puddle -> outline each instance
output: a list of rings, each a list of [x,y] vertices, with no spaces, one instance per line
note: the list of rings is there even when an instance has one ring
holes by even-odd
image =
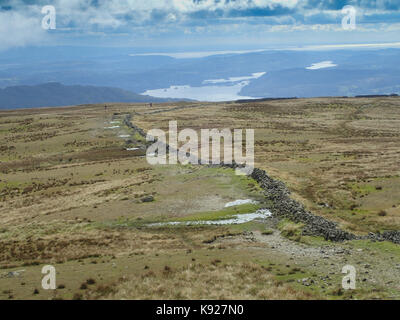
[[[120,126],[112,126],[108,127],[104,127],[104,129],[113,129],[120,128]]]
[[[252,221],[256,219],[264,219],[268,217],[272,214],[269,210],[265,209],[259,209],[255,213],[241,214],[233,215],[234,218],[228,219],[219,220],[199,221],[176,222],[154,223],[147,226],[154,226],[159,227],[157,226],[178,225],[188,225],[186,226],[193,225],[224,225],[241,224]]]
[[[119,135],[120,138],[128,138],[131,136],[129,135]]]
[[[236,200],[231,202],[226,203],[224,207],[227,208],[225,207],[229,207],[236,206],[246,204],[257,204],[257,201],[251,200],[253,199],[248,199],[242,200],[238,199],[240,200]]]
[[[126,148],[127,151],[133,151],[141,149],[136,147],[134,148]]]

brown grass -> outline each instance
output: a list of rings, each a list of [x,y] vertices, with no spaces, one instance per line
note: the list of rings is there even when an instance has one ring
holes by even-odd
[[[249,241],[241,234],[243,229],[234,234],[232,229],[219,227],[164,228],[143,228],[146,222],[180,218],[190,214],[219,210],[230,200],[260,197],[260,191],[254,181],[238,179],[231,171],[194,166],[150,166],[137,153],[124,151],[124,142],[111,130],[104,130],[104,122],[126,113],[135,113],[134,123],[146,129],[159,128],[167,129],[169,119],[178,120],[178,128],[253,128],[256,132],[256,165],[289,185],[293,196],[314,212],[340,222],[343,227],[359,232],[400,228],[400,183],[398,153],[399,147],[400,98],[386,99],[314,99],[243,104],[181,104],[182,109],[170,104],[154,105],[154,110],[163,110],[167,112],[154,114],[144,105],[114,104],[104,111],[103,105],[66,108],[0,111],[0,286],[5,289],[0,298],[31,299],[137,298],[156,299],[205,298],[220,299],[307,299],[320,297],[317,289],[306,290],[293,284],[276,281],[273,275],[274,267],[269,271],[257,265],[243,262],[264,259],[282,259],[285,266],[289,257],[273,257],[266,244]],[[55,294],[40,289],[38,279],[43,264],[56,264],[59,288]],[[295,241],[299,236],[299,227],[287,225],[282,232]],[[21,281],[3,276],[14,270],[25,269]],[[308,273],[311,262],[304,257],[300,268]],[[155,201],[147,203],[140,202],[146,196],[153,196]],[[217,241],[225,237],[236,240],[222,244]]]
[[[270,300],[275,299],[307,299],[316,298],[311,294],[296,290],[289,286],[275,280],[265,269],[258,265],[249,263],[233,264],[227,264],[221,265],[213,263],[210,265],[193,264],[179,269],[173,269],[169,268],[163,272],[157,273],[150,271],[144,274],[129,278],[121,283],[116,284],[112,293],[105,294],[103,289],[93,291],[89,295],[90,298],[102,299],[181,299],[266,299]]]

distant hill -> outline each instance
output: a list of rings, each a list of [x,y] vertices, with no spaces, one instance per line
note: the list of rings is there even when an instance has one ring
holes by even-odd
[[[151,102],[164,102],[171,101],[171,99],[162,99],[149,96],[141,95],[128,91],[117,88],[106,87],[71,85],[63,85],[55,82],[31,86],[24,85],[7,87],[0,90],[0,109],[32,108],[37,107],[50,107],[95,103],[118,102],[146,103]]]
[[[240,94],[245,96],[278,97],[289,97],[293,96],[300,97],[333,96],[387,95],[400,92],[400,75],[399,70],[395,67],[385,69],[381,68],[375,69],[366,67],[362,68],[342,66],[334,68],[329,68],[317,70],[309,70],[302,68],[289,69],[271,72],[262,77],[254,80],[247,86],[243,88]]]

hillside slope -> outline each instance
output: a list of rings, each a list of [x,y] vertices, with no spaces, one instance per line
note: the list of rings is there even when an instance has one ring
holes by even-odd
[[[6,109],[27,108],[53,106],[62,106],[84,104],[110,102],[166,102],[172,100],[166,99],[162,99],[138,94],[117,88],[108,87],[86,86],[74,85],[68,86],[55,82],[31,86],[14,86],[0,89],[0,109]]]

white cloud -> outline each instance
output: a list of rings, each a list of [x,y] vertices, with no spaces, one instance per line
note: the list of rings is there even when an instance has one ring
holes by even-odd
[[[316,9],[307,7],[308,0],[238,0],[234,1],[214,0],[97,0],[96,6],[92,5],[95,1],[85,0],[55,0],[50,2],[57,9],[57,29],[54,37],[70,34],[80,36],[93,36],[101,34],[130,34],[137,39],[149,39],[160,38],[167,34],[173,37],[177,34],[186,34],[188,39],[194,39],[198,36],[232,37],[233,34],[239,39],[246,40],[251,37],[275,34],[281,34],[287,36],[288,33],[311,32],[316,33],[342,32],[341,36],[345,36],[340,24],[342,15],[341,10],[321,10],[319,5]],[[41,20],[43,16],[40,11],[42,5],[48,4],[48,0],[40,0],[40,5],[27,5],[21,0],[10,0],[13,11],[0,11],[0,48],[29,44],[39,42],[46,36],[46,32],[40,29]],[[368,24],[368,18],[376,19],[376,15],[383,17],[394,12],[387,10],[388,4],[397,5],[395,0],[377,0],[377,6],[373,8],[366,2],[358,1],[357,32],[367,33],[371,31],[384,35],[385,31],[390,31],[394,34],[398,27],[395,23],[380,23]],[[294,15],[286,14],[280,10],[280,14],[269,16],[255,16],[253,10],[250,17],[246,15],[249,9],[271,9],[279,7],[283,7],[297,11]],[[209,11],[214,20],[196,19],[192,18],[194,13]],[[238,16],[227,14],[231,10],[237,12],[242,10],[243,16],[239,12]],[[219,12],[223,11],[222,17],[218,20]]]
[[[41,24],[42,16],[38,16],[37,18],[32,17],[23,15],[21,13],[15,12],[5,11],[7,12],[0,12],[0,50],[9,49],[7,48],[13,47],[26,46],[24,45],[34,44],[43,41],[47,34],[45,30],[42,29]]]

